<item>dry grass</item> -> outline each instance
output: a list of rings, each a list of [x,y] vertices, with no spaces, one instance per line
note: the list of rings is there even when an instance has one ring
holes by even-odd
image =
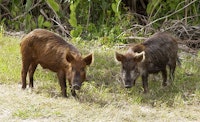
[[[67,99],[59,97],[57,98],[52,98],[46,97],[41,94],[36,94],[28,90],[23,91],[17,84],[13,85],[0,85],[0,120],[3,121],[30,121],[28,122],[35,121],[45,122],[58,121],[67,121],[98,122],[106,122],[111,121],[115,122],[146,121],[181,121],[179,122],[188,121],[200,121],[199,114],[200,116],[200,106],[189,106],[170,108],[164,106],[160,107],[152,107],[147,105],[131,104],[125,101],[120,101],[115,103],[111,103],[101,107],[96,104],[82,103],[78,101],[71,97]]]

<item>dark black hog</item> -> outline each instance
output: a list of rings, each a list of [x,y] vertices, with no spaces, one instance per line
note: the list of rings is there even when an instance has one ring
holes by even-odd
[[[128,88],[132,87],[139,76],[141,76],[144,90],[145,93],[148,92],[148,75],[151,74],[160,72],[162,73],[163,81],[162,85],[165,86],[167,85],[167,71],[166,67],[169,66],[169,75],[171,82],[174,78],[174,74],[176,66],[176,62],[178,58],[177,54],[178,50],[178,46],[177,43],[176,38],[175,38],[169,34],[160,32],[153,35],[153,36],[142,43],[134,46],[130,47],[126,54],[121,54],[117,52],[116,53],[116,58],[122,65],[121,72],[122,70],[122,77],[125,87]]]

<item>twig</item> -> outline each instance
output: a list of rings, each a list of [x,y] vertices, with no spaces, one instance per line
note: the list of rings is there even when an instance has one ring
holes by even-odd
[[[65,29],[62,25],[63,24],[61,24],[55,20],[51,18],[48,18],[48,17],[43,10],[42,8],[40,11],[43,16],[48,20],[55,22],[59,27],[62,31],[63,32],[70,36],[70,37],[72,36],[68,33],[70,32],[66,30]]]
[[[153,21],[146,25],[147,26],[149,26],[158,21],[161,21],[159,20],[165,19],[181,11],[186,8],[198,0],[194,0],[182,8],[170,14],[163,17],[157,19]]]
[[[133,44],[118,44],[114,46],[114,47],[119,49],[129,47]]]
[[[189,16],[182,18],[181,21],[186,20],[184,19],[189,19],[197,17],[200,17],[200,13],[199,15]]]
[[[186,28],[182,25],[181,26],[187,34],[188,36],[189,34]]]
[[[89,5],[88,14],[87,21],[86,28],[88,28],[90,16],[91,8],[91,4],[90,6],[91,2],[89,0]]]
[[[42,0],[38,0],[40,1],[38,2],[33,6],[26,12],[18,16],[11,20],[13,20],[14,21],[24,16],[28,13],[33,9],[39,5]]]
[[[48,20],[50,20],[46,14],[45,13],[43,9],[40,9],[40,13]]]
[[[135,36],[131,36],[126,38],[127,39],[135,39],[142,40],[146,40],[148,38],[144,37],[139,37]]]
[[[131,28],[126,30],[118,35],[116,38],[118,38],[125,33],[132,30],[134,28],[138,28],[136,27],[141,28],[140,30],[144,28],[144,26],[137,24],[132,25],[135,26]]]
[[[185,19],[186,17],[185,22],[185,26],[187,24],[187,20],[188,12],[188,8],[186,6],[185,11]],[[188,0],[185,0],[185,3],[188,4]]]
[[[61,25],[63,24],[61,24],[55,20],[51,18],[50,20],[51,20],[57,24],[61,30],[67,34],[71,37],[72,37],[66,29],[65,31],[65,28]]]
[[[178,46],[179,49],[185,52],[193,54],[193,55],[197,55],[198,50],[195,50],[190,48],[184,45],[180,44]]]
[[[48,1],[47,4],[52,11],[53,11],[55,15],[55,19],[57,20],[55,20],[51,18],[50,20],[51,20],[57,24],[61,30],[61,31],[65,33],[71,37],[72,37],[69,32],[70,31],[65,30],[64,26],[61,24],[61,22],[60,18],[57,13],[51,6],[52,5],[49,5]]]
[[[11,15],[10,12],[4,5],[0,4],[0,7],[7,11],[9,15]]]
[[[175,22],[172,26],[171,24],[169,28],[168,26],[165,30],[165,31],[169,30],[173,29],[171,30],[176,29],[176,25],[179,25],[177,24],[182,23],[182,19],[181,21],[177,20],[179,21],[175,21]],[[164,22],[165,28],[167,26]]]

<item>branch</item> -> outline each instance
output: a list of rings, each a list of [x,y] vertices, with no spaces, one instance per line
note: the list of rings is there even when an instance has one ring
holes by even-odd
[[[192,55],[197,55],[198,51],[199,50],[192,49],[182,44],[178,44],[178,48],[183,51],[189,53],[194,54]]]
[[[67,34],[71,37],[72,37],[69,32],[70,31],[65,30],[65,29],[60,23],[55,20],[51,18],[50,20],[51,20],[57,24],[61,30]]]
[[[43,9],[40,9],[40,13],[47,19],[45,20],[50,20],[46,14],[45,13]]]
[[[127,39],[135,39],[142,40],[146,40],[148,38],[144,37],[139,37],[135,36],[131,36],[126,38]]]
[[[161,20],[164,19],[165,19],[181,11],[186,8],[198,0],[194,0],[182,8],[168,15],[157,19],[153,21],[146,25],[147,26],[149,26],[156,22]]]
[[[0,7],[4,9],[4,10],[8,12],[9,15],[11,15],[10,12],[4,5],[0,4]]]
[[[43,10],[42,8],[40,11],[41,13],[46,19],[54,22],[58,25],[62,32],[64,32],[70,36],[71,37],[70,33],[68,32],[70,31],[65,30],[65,27],[61,25],[63,24],[61,24],[55,20],[51,18],[48,18],[48,17]]]
[[[28,13],[33,9],[39,5],[42,0],[38,0],[40,1],[38,2],[33,6],[26,12],[18,16],[11,20],[13,20],[14,21],[24,16]]]

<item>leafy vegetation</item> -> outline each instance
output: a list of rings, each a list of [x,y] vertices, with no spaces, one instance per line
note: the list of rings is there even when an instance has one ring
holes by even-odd
[[[1,14],[0,19],[0,25],[4,25],[5,30],[19,31],[24,30],[22,31],[28,32],[36,28],[43,28],[52,29],[60,33],[65,36],[80,37],[87,40],[91,40],[93,39],[97,40],[102,41],[103,44],[107,44],[120,42],[124,43],[126,42],[123,38],[133,34],[132,32],[126,30],[131,29],[135,26],[139,27],[140,24],[149,25],[153,24],[152,28],[159,29],[166,21],[171,20],[178,20],[183,21],[187,24],[191,25],[195,25],[199,23],[200,4],[198,0],[189,1],[185,0],[178,0],[174,1],[168,0],[164,1],[160,0],[154,0],[148,1],[148,3],[146,11],[147,15],[139,15],[145,17],[138,19],[138,13],[130,12],[127,5],[126,6],[123,0],[113,0],[109,1],[105,0],[64,0],[36,0],[38,1],[30,0],[26,1],[22,0],[0,0],[0,10]],[[142,29],[139,34],[147,34],[152,32],[145,32],[149,29],[139,28]]]
[[[148,4],[147,11],[149,18],[149,22],[150,22],[157,19],[164,18],[160,21],[162,22],[158,22],[154,23],[155,26],[153,27],[160,27],[158,26],[164,22],[164,21],[175,20],[179,20],[183,21],[187,24],[197,25],[200,22],[199,17],[200,10],[199,1],[197,0],[190,1],[184,0],[186,1],[181,0],[171,1],[173,0],[168,0],[164,1],[160,0],[153,0]]]

